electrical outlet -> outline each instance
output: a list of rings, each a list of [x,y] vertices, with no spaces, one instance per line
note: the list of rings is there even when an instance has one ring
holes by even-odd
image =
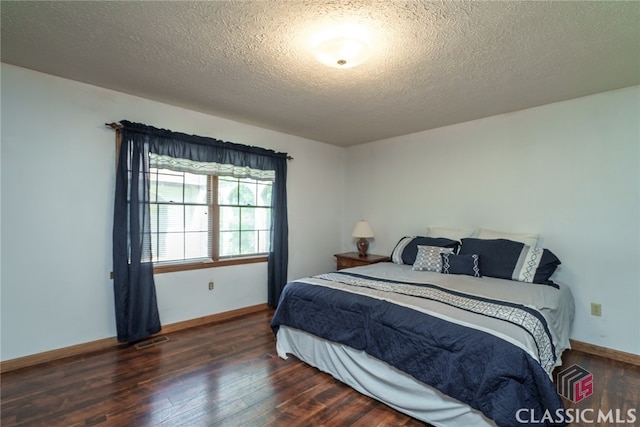
[[[209,282],[208,286],[209,290],[213,290],[214,288],[214,282],[212,281],[210,282]]]
[[[602,316],[602,305],[598,303],[591,303],[591,314],[594,316]]]

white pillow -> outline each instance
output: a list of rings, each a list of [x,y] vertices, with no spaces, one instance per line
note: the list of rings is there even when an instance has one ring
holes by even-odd
[[[427,229],[426,237],[441,237],[459,241],[463,238],[471,237],[474,230],[461,229],[457,228],[435,227],[431,227]]]
[[[539,239],[539,234],[527,233],[510,233],[490,230],[482,228],[478,230],[476,237],[480,239],[505,239],[509,240],[523,243],[533,248],[536,247]]]

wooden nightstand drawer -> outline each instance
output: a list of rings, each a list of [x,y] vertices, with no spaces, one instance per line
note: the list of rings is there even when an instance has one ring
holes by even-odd
[[[360,257],[357,252],[348,252],[350,253],[335,254],[337,261],[337,270],[373,264],[375,263],[387,261],[391,258],[385,256],[369,254],[364,257]]]
[[[368,265],[369,263],[352,259],[338,258],[337,261],[337,269],[340,270],[342,269],[355,267],[359,266]]]

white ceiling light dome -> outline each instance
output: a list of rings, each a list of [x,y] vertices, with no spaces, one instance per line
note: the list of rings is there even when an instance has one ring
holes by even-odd
[[[321,42],[316,46],[315,51],[316,58],[322,63],[328,66],[336,68],[351,68],[359,65],[366,61],[370,54],[370,49],[367,43],[362,40],[352,37],[342,36],[327,39]]]

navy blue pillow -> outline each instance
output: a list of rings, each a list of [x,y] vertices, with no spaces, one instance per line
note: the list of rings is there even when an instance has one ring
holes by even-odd
[[[454,252],[456,252],[459,245],[458,241],[445,238],[440,238],[417,236],[407,236],[409,237],[404,237],[398,242],[393,251],[391,257],[392,262],[399,264],[404,264],[413,265],[416,259],[419,245],[424,246],[432,246],[448,248],[453,248]]]
[[[561,263],[559,259],[549,250],[535,247],[530,247],[522,243],[504,239],[486,239],[464,238],[459,253],[463,255],[478,254],[481,260],[482,275],[486,276],[531,283],[546,284],[558,287],[549,279]]]
[[[442,274],[456,274],[467,275],[477,277],[481,277],[479,262],[479,257],[477,254],[463,255],[457,255],[445,253],[441,253],[442,263]]]

